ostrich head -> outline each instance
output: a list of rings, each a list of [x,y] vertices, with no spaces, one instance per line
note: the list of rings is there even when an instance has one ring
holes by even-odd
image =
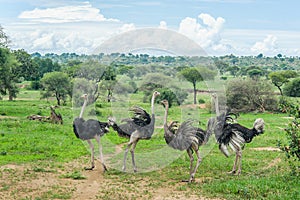
[[[259,119],[256,119],[253,125],[254,129],[257,129],[255,130],[259,133],[257,134],[262,134],[264,131],[264,120],[261,118],[257,118]]]
[[[115,117],[108,117],[108,124],[109,126],[113,126],[114,125],[116,120]]]
[[[165,99],[160,102],[160,103],[164,105],[164,107],[167,107],[169,104],[167,100]]]
[[[84,94],[80,97],[86,100],[88,96],[88,94]]]
[[[155,98],[159,95],[161,94],[157,91],[154,91],[153,95]]]

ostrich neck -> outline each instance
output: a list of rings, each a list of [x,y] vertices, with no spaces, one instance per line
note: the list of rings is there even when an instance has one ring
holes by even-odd
[[[169,106],[167,105],[165,105],[165,112],[164,121],[164,125],[165,133],[166,133],[168,129],[167,122],[168,112]]]
[[[215,103],[216,115],[219,116],[220,114],[219,105],[218,98],[216,95],[215,99]]]
[[[167,123],[167,119],[169,106],[167,104],[165,107],[164,125],[164,137],[167,144],[171,144],[170,143],[174,138],[174,134],[171,133],[168,127]]]
[[[85,99],[80,113],[79,118],[82,118],[83,117],[83,113],[87,103],[87,99]]]
[[[151,101],[151,111],[152,117],[154,114],[154,105],[155,99],[155,95],[153,94]]]

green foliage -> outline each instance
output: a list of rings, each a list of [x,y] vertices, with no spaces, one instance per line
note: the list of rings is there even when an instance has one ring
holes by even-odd
[[[38,67],[37,63],[33,61],[30,54],[28,54],[25,50],[21,49],[13,51],[13,53],[20,64],[19,69],[19,76],[24,78],[26,81],[35,80],[38,78]]]
[[[294,79],[288,83],[287,83],[283,89],[283,93],[288,96],[293,97],[300,97],[300,78],[295,78],[297,79]]]
[[[0,94],[5,96],[8,92],[9,98],[9,100],[12,100],[17,97],[17,92],[18,94],[19,90],[16,84],[19,80],[20,76],[19,75],[19,64],[15,57],[10,51],[9,49],[5,48],[0,48]]]
[[[175,105],[181,105],[185,99],[186,99],[188,95],[187,93],[183,91],[178,88],[176,89],[178,90],[172,90],[168,88],[162,88],[157,90],[161,93],[160,94],[156,99],[157,102],[159,102],[165,99],[168,100],[169,104],[169,107],[172,107],[173,103]]]
[[[216,75],[216,72],[204,67],[197,67],[193,68],[186,68],[180,71],[178,75],[179,75],[180,78],[187,80],[187,81],[192,83],[194,92],[194,104],[198,103],[197,102],[196,97],[197,92],[196,83],[201,81],[208,80],[213,80]]]
[[[33,60],[33,65],[36,66],[34,65],[38,66],[38,75],[37,79],[39,79],[43,77],[45,73],[53,72],[62,70],[61,69],[61,66],[56,62],[54,62],[49,58],[34,57]]]
[[[287,144],[282,144],[282,142],[279,142],[279,147],[280,145],[281,150],[285,152],[287,157],[293,174],[299,176],[300,174],[300,109],[299,102],[297,102],[297,104],[292,103],[286,100],[283,103],[282,107],[284,107],[286,112],[288,112],[293,118],[293,120],[289,123],[285,129],[287,140]]]
[[[281,88],[284,84],[288,82],[290,78],[293,78],[297,76],[297,73],[295,71],[289,70],[285,70],[287,71],[281,71],[271,72],[269,75],[269,77],[274,85],[279,89],[281,95],[283,95],[282,89]]]
[[[41,78],[41,83],[43,87],[43,98],[47,98],[53,96],[55,96],[57,101],[57,105],[61,105],[61,101],[66,101],[67,95],[70,95],[71,91],[71,83],[67,74],[62,72],[49,72],[51,73],[46,73],[42,79]]]
[[[277,105],[277,100],[275,99],[271,84],[264,80],[257,81],[249,78],[247,79],[243,79],[237,78],[232,80],[228,82],[227,87],[226,93],[227,99],[227,105],[232,109],[245,112],[248,111],[253,111],[258,110],[263,112],[266,110],[276,110],[278,106]]]
[[[0,24],[0,48],[7,48],[9,43],[10,43],[10,41],[8,36],[3,30],[3,28]]]

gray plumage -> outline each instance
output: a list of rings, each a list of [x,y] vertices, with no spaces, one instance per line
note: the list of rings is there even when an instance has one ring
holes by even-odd
[[[172,122],[168,127],[167,123],[167,119],[169,106],[167,99],[160,102],[165,106],[164,127],[164,137],[167,144],[174,149],[182,151],[182,150],[186,150],[189,156],[190,160],[190,177],[188,181],[188,182],[192,182],[195,180],[195,176],[197,169],[198,168],[200,164],[202,159],[201,159],[199,151],[199,147],[203,144],[204,144],[207,137],[206,135],[206,131],[205,131],[200,128],[195,127],[191,124],[195,121],[191,120],[184,121],[179,127],[177,122]],[[193,160],[194,162],[193,152],[195,152],[197,156],[197,162],[195,167],[193,169]]]
[[[251,130],[237,123],[234,123],[233,116],[236,118],[238,116],[227,111],[220,114],[219,112],[217,96],[213,95],[215,99],[215,105],[217,117],[210,120],[208,124],[209,124],[210,132],[214,132],[216,139],[219,144],[219,149],[227,158],[230,154],[228,147],[234,151],[236,155],[236,158],[234,163],[233,168],[229,173],[233,174],[237,173],[238,176],[242,170],[241,166],[242,164],[242,150],[245,144],[246,143],[250,143],[254,137],[258,136],[264,132],[264,120],[261,118],[256,119]],[[238,172],[236,170],[238,164]]]
[[[155,91],[152,96],[151,103],[151,118],[150,116],[143,108],[136,106],[135,106],[130,109],[133,113],[133,117],[131,118],[124,119],[122,120],[123,124],[117,125],[114,118],[110,118],[108,119],[110,127],[111,125],[115,131],[117,131],[118,135],[122,137],[129,138],[129,143],[128,141],[127,147],[124,154],[123,165],[122,170],[125,171],[126,169],[126,160],[129,149],[131,149],[130,152],[131,152],[133,168],[134,172],[138,172],[135,164],[134,151],[137,144],[139,140],[146,140],[151,139],[152,135],[153,135],[155,122],[154,105],[155,99],[160,93],[156,91]]]
[[[73,124],[73,130],[77,138],[87,141],[90,147],[91,151],[91,166],[90,168],[86,168],[87,170],[91,170],[95,167],[94,160],[94,146],[91,140],[92,139],[96,139],[97,142],[99,147],[100,159],[104,169],[106,171],[107,169],[105,165],[103,160],[102,147],[100,141],[100,137],[101,137],[106,133],[109,131],[109,127],[108,123],[98,121],[98,120],[91,119],[85,120],[83,118],[83,113],[85,108],[87,104],[87,96],[86,94],[82,96],[84,98],[84,102],[79,117],[74,119]]]

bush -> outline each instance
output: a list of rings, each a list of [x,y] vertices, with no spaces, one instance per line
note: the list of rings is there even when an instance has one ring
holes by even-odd
[[[292,97],[300,97],[300,78],[297,78],[287,83],[283,89],[283,91],[284,95]]]
[[[286,100],[282,102],[285,105],[281,105],[281,107],[286,109],[284,110],[289,113],[293,118],[293,119],[288,125],[285,129],[286,134],[287,138],[287,144],[282,144],[279,140],[279,145],[281,150],[285,152],[287,158],[291,169],[292,174],[298,176],[300,175],[300,109],[299,104],[300,103],[296,104],[291,103]]]
[[[227,100],[227,104],[230,109],[242,112],[256,111],[257,110],[263,112],[266,110],[270,110],[272,111],[277,110],[278,106],[277,99],[276,101],[271,83],[265,80],[259,80],[259,81],[251,79],[243,79],[237,78],[239,79],[234,79],[229,82],[227,86],[226,92]]]

